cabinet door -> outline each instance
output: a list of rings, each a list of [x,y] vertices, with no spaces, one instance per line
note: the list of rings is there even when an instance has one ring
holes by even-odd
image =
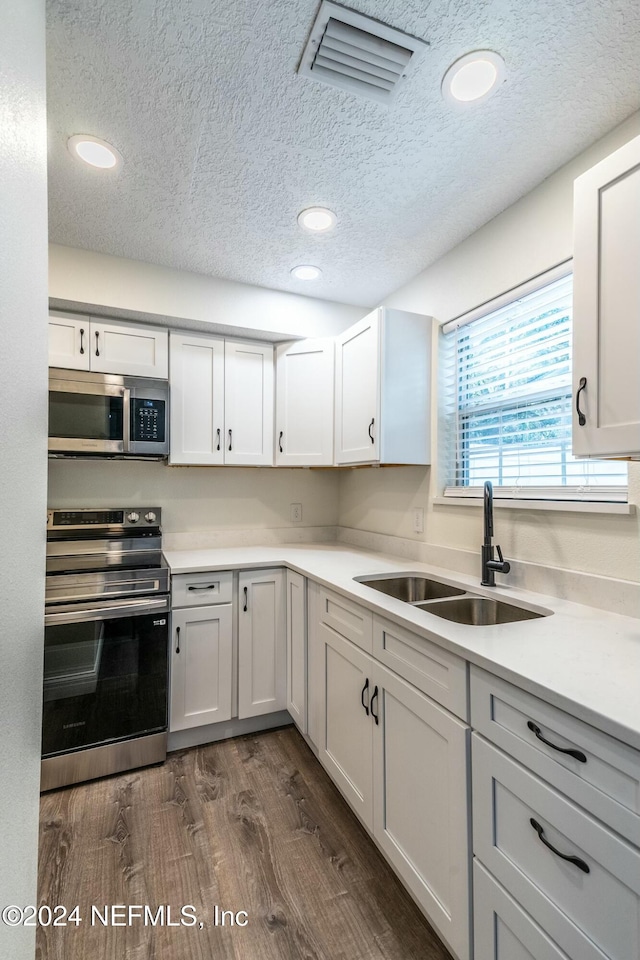
[[[168,379],[168,330],[125,323],[120,324],[91,319],[91,370],[97,372],[164,379]]]
[[[173,611],[172,616],[172,642],[170,700],[170,732],[231,719],[232,663],[232,604],[225,604]]]
[[[312,339],[278,347],[276,351],[276,464],[284,466],[329,465],[333,463],[334,396],[334,343],[332,339]]]
[[[274,374],[273,347],[268,344],[256,344],[225,341],[225,436],[224,451],[225,463],[237,465],[273,465],[273,396]]]
[[[580,425],[575,402],[573,414],[573,453],[580,456],[640,455],[640,269],[640,137],[637,137],[576,180],[574,202],[574,250],[573,385],[575,398],[584,377],[587,381],[578,400],[586,421]]]
[[[336,338],[336,400],[335,423],[335,463],[346,463],[375,461],[379,459],[380,377],[380,320],[379,311],[375,311]]]
[[[371,700],[374,689],[373,677],[375,668],[373,659],[320,621],[317,628],[322,658],[319,682],[322,693],[321,716],[318,747],[320,761],[364,824],[371,830],[373,821],[372,740]]]
[[[170,378],[171,400],[170,462],[178,464],[214,465],[224,463],[224,340],[202,336],[191,336],[171,333],[170,342]]]
[[[49,366],[63,368],[83,370],[89,370],[90,362],[90,318],[58,315],[49,315]]]
[[[238,652],[239,693],[238,697],[239,719],[257,716],[286,709],[286,627],[285,604],[285,570],[278,569],[241,573],[239,579]]]
[[[286,570],[286,593],[287,597],[286,620],[287,652],[287,708],[297,726],[303,734],[307,734],[307,652],[306,581],[303,576],[291,570]]]
[[[323,711],[320,678],[322,671],[324,653],[322,649],[319,630],[320,620],[320,585],[308,579],[307,584],[307,736],[317,749],[320,741],[321,719]]]
[[[469,728],[431,700],[385,668],[378,666],[373,679],[379,695],[371,706],[373,717],[374,836],[400,876],[424,910],[431,923],[460,960],[470,957],[470,855],[468,817]]]

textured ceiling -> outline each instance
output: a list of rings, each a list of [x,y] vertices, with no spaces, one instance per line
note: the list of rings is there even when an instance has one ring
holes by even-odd
[[[350,303],[372,306],[639,108],[640,17],[635,0],[536,0],[351,0],[350,5],[431,43],[390,109],[297,76],[296,69],[318,6],[317,0],[48,0],[48,77],[51,239],[58,243]],[[455,112],[440,98],[440,79],[452,60],[478,47],[498,50],[507,62],[508,80],[491,100],[473,110]],[[75,161],[65,148],[68,136],[86,132],[112,141],[126,160],[116,173],[97,172]],[[331,236],[310,238],[297,227],[296,214],[309,205],[327,205],[337,213],[339,225]],[[291,278],[288,270],[299,262],[320,265],[324,278],[309,285]]]

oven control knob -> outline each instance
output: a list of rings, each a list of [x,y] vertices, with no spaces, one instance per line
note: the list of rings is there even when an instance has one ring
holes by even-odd
[[[155,523],[157,519],[157,518],[155,513],[150,511],[151,512],[146,513],[144,519],[149,523]]]
[[[136,512],[130,512],[127,516],[127,521],[131,523],[137,523],[140,518],[138,513]]]

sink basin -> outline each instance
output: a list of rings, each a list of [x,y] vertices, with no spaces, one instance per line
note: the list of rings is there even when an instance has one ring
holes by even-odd
[[[441,582],[414,575],[405,575],[407,576],[358,578],[360,582],[391,597],[410,603],[439,599],[443,598],[461,596],[466,592],[462,589],[457,588]]]
[[[509,604],[505,602],[490,598],[469,596],[459,598],[431,604],[423,603],[415,605],[434,615],[457,623],[481,626],[501,624],[540,618],[543,614]]]

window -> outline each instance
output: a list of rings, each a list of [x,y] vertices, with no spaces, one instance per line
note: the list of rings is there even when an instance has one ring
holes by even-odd
[[[495,496],[520,499],[565,499],[611,501],[627,501],[627,470],[625,462],[574,458],[571,453],[572,401],[571,368],[572,278],[566,267],[542,278],[478,311],[445,325],[443,338],[442,401],[444,452],[448,465],[445,495],[478,495],[485,480],[493,481]]]

